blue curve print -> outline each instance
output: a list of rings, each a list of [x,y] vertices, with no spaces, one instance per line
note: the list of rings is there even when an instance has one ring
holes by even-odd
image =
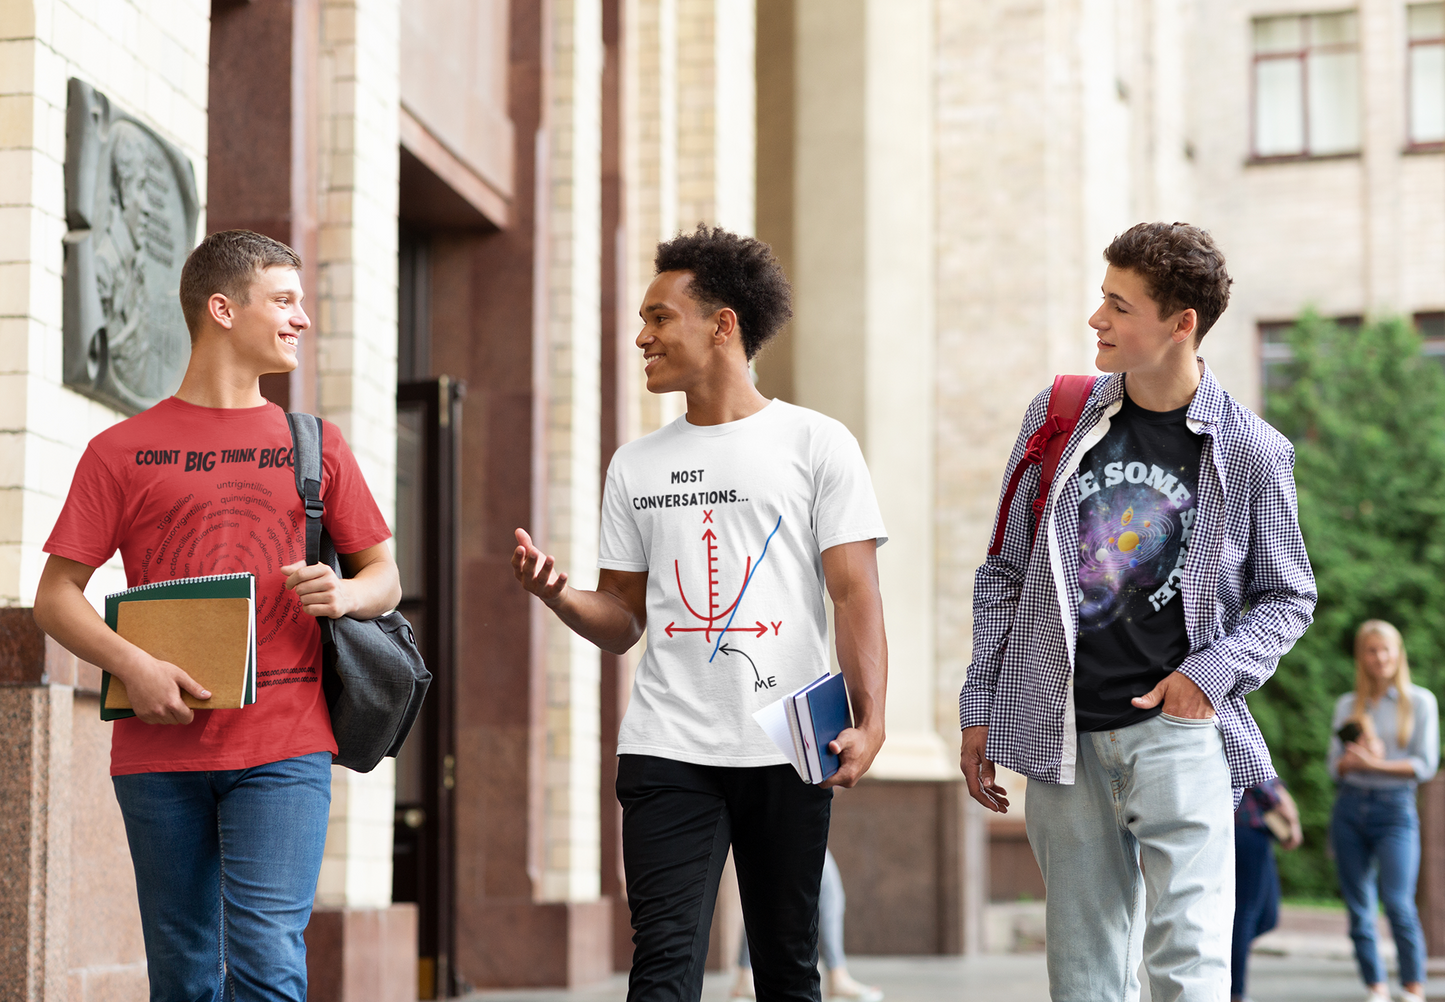
[[[763,549],[758,559],[747,576],[727,622],[715,642],[714,649],[709,659],[710,664],[715,658],[722,641],[736,614],[741,605],[743,597],[750,582],[765,558],[771,540],[780,528],[782,519],[780,515],[777,523],[766,539]]]

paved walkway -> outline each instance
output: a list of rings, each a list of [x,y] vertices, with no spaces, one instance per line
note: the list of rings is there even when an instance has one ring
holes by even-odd
[[[1251,962],[1250,995],[1254,1002],[1362,1002],[1365,994],[1357,976],[1343,910],[1284,907],[1279,928],[1257,940]],[[883,988],[887,1002],[991,1002],[997,998],[1017,1002],[1048,1002],[1048,990],[1044,956],[1039,952],[989,954],[972,957],[849,957],[850,972],[860,981]],[[626,1002],[626,976],[621,974],[607,982],[583,989],[480,992],[469,997],[469,1002]],[[991,917],[1014,929],[1010,941],[1025,942],[1042,940],[1041,903],[996,909]],[[702,1002],[727,1002],[731,975],[708,975]],[[1427,985],[1427,997],[1445,1002],[1445,965],[1438,957],[1429,963],[1433,976]],[[1380,952],[1393,969],[1394,947],[1382,919]],[[1141,1002],[1150,1000],[1146,983]]]
[[[850,957],[850,970],[859,980],[883,987],[887,1002],[989,1002],[998,998],[1015,1002],[1048,1002],[1047,978],[1042,954],[1011,954],[964,958],[918,957]],[[1253,958],[1250,991],[1254,1002],[1360,1002],[1365,997],[1351,960],[1330,958],[1257,955]],[[572,991],[541,990],[476,993],[469,1002],[625,1002],[626,976],[618,976],[601,985]],[[702,1002],[726,1002],[731,981],[725,975],[708,975]],[[1434,978],[1426,988],[1430,999],[1445,999],[1445,979]],[[1148,1002],[1147,985],[1141,1002]]]

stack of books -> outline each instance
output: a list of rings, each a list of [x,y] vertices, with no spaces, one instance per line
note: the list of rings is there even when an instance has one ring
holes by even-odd
[[[846,685],[842,675],[827,674],[756,712],[754,718],[789,760],[804,781],[811,784],[822,783],[839,770],[839,757],[827,748],[841,732],[852,725]]]
[[[106,596],[105,619],[108,626],[152,656],[176,665],[212,693],[209,700],[199,700],[183,692],[184,703],[193,708],[240,708],[256,702],[256,578],[248,572],[176,579],[138,586]],[[106,672],[102,673],[100,719],[113,720],[136,716],[123,683]]]

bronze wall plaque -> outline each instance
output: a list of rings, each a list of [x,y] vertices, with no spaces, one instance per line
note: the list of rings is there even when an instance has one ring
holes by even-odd
[[[195,242],[198,202],[192,162],[176,147],[139,120],[115,107],[102,93],[74,77],[69,81],[65,172],[67,228],[64,279],[64,381],[67,386],[125,412],[137,413],[171,394],[178,387],[189,358],[189,339],[178,297],[180,270]]]

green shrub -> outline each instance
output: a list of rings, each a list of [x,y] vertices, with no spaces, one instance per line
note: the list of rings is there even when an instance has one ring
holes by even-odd
[[[1393,622],[1405,637],[1414,682],[1440,694],[1445,675],[1445,375],[1438,360],[1421,355],[1419,336],[1407,322],[1391,319],[1348,330],[1307,312],[1289,334],[1294,355],[1281,388],[1270,392],[1265,417],[1295,443],[1300,520],[1320,594],[1313,625],[1281,663],[1277,674],[1248,700],[1280,772],[1301,807],[1306,844],[1296,852],[1279,854],[1285,895],[1316,897],[1337,894],[1333,868],[1325,855],[1333,790],[1325,765],[1331,713],[1336,696],[1353,688],[1352,636],[1359,623],[1371,617]]]

